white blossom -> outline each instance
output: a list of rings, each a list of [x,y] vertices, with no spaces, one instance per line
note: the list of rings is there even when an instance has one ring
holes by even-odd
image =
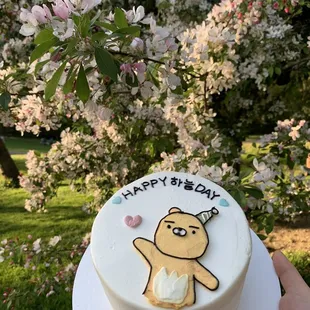
[[[41,247],[40,242],[41,244],[41,238],[38,239],[33,242],[33,251],[37,254],[41,252]]]
[[[48,244],[53,247],[57,245],[60,240],[61,242],[62,237],[61,239],[61,236],[55,236],[51,238]]]

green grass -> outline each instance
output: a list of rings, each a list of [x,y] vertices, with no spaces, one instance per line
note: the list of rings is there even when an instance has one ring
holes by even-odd
[[[297,251],[295,252],[285,252],[285,253],[288,258],[295,266],[310,288],[310,253],[305,252],[301,251]]]
[[[0,188],[0,240],[13,238],[17,236],[23,238],[30,234],[36,238],[41,237],[51,237],[55,235],[62,235],[63,239],[67,239],[72,242],[72,238],[79,238],[90,229],[93,218],[81,210],[81,206],[87,201],[87,197],[83,195],[71,191],[68,186],[63,186],[59,188],[57,196],[49,202],[47,206],[48,214],[40,213],[29,213],[24,208],[24,202],[28,195],[23,189],[14,189]]]
[[[59,189],[56,197],[51,200],[47,206],[48,213],[29,213],[24,208],[24,202],[30,195],[22,189],[12,189],[3,187],[4,182],[4,178],[0,175],[0,241],[4,239],[18,239],[23,242],[29,242],[27,236],[32,235],[32,241],[38,238],[47,241],[52,237],[59,234],[62,238],[59,244],[60,249],[69,249],[75,244],[80,244],[84,235],[91,230],[94,216],[86,214],[81,208],[85,202],[89,201],[91,197],[71,191],[68,185],[64,184]],[[17,265],[10,265],[7,261],[0,264],[0,309],[7,309],[7,305],[2,303],[4,299],[3,292],[8,288],[13,288],[25,295],[16,299],[15,310],[20,310],[71,309],[71,293],[64,290],[59,291],[47,298],[44,296],[36,296],[32,293],[34,286],[28,281],[43,270],[51,277],[55,276],[56,270],[47,270],[42,263],[35,272]],[[11,153],[25,154],[27,151],[27,143],[30,142],[28,149],[32,149],[42,152],[47,152],[49,148],[40,144],[36,139],[24,139],[10,138],[5,141]],[[26,173],[25,155],[11,155],[22,173]],[[56,256],[62,261],[63,267],[69,262],[68,257],[68,253],[63,253],[59,251]]]
[[[58,196],[48,203],[48,213],[29,213],[24,208],[24,200],[29,196],[23,189],[12,189],[0,188],[0,240],[7,239],[14,239],[17,237],[21,240],[27,242],[27,236],[32,235],[34,240],[41,238],[46,241],[56,235],[61,235],[62,239],[59,244],[61,248],[70,249],[73,244],[80,244],[83,236],[90,231],[94,217],[87,214],[81,210],[81,206],[87,201],[87,197],[70,191],[69,186],[62,186],[58,192]],[[30,290],[35,290],[28,282],[34,275],[33,270],[27,270],[17,265],[13,266],[9,266],[8,263],[0,263],[0,297],[8,287],[17,289],[20,292],[26,293]],[[56,294],[52,295],[48,298],[42,296],[35,298],[26,297],[17,300],[21,300],[20,306],[15,305],[15,310],[48,309],[71,309],[71,295],[63,290]],[[60,252],[56,256],[63,261],[65,266],[68,259],[68,254]],[[46,270],[51,277],[56,274],[55,270]],[[2,303],[0,298],[0,309],[6,309]]]
[[[41,144],[40,139],[28,138],[24,138],[8,137],[10,138],[5,138],[5,144],[6,146],[9,150],[11,154],[26,154],[29,150],[33,150],[44,153],[47,153],[50,148],[49,146]]]

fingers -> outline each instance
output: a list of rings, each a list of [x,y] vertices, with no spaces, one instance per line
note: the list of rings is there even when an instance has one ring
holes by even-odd
[[[273,256],[273,261],[276,272],[281,281],[282,285],[286,292],[296,292],[300,293],[303,291],[307,291],[308,289],[307,285],[306,284],[296,269],[283,254],[279,251],[277,251]]]

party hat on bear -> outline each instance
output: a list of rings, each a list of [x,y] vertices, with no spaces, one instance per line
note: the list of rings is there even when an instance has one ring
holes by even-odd
[[[218,215],[219,213],[218,209],[214,207],[212,209],[207,211],[203,211],[196,215],[196,217],[200,220],[203,225],[207,223],[214,215]]]

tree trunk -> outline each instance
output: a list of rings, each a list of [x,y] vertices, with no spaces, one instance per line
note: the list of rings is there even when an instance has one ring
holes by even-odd
[[[19,178],[19,172],[17,167],[15,163],[11,157],[5,145],[3,140],[0,137],[0,166],[2,170],[4,176],[10,179],[11,180],[14,187],[19,187],[19,181],[18,176]]]

